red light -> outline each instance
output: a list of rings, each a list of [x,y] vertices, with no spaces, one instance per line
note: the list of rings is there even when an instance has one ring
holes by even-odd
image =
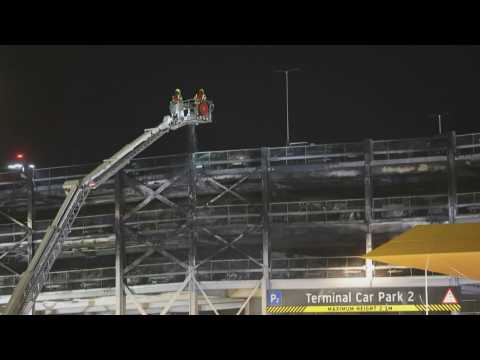
[[[20,153],[16,155],[16,158],[19,159],[23,159],[24,158],[24,154]]]

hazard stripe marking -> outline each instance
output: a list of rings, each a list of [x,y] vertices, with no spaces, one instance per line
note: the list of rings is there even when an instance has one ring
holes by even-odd
[[[425,312],[427,307],[427,306],[422,304],[408,305],[397,304],[395,305],[323,305],[315,306],[299,305],[277,306],[270,306],[266,307],[266,312],[275,314],[282,313],[329,313],[352,312]],[[428,310],[434,312],[441,312],[460,311],[462,307],[458,304],[429,304],[428,306]]]

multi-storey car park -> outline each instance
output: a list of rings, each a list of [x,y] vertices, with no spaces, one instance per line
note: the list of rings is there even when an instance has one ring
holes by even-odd
[[[321,144],[269,148],[243,149],[136,158],[113,178],[91,192],[77,218],[34,306],[34,314],[207,314],[261,314],[267,311],[267,293],[269,289],[375,288],[423,287],[424,271],[374,263],[359,256],[417,224],[476,222],[480,221],[480,134],[450,134],[426,138],[387,140],[366,140],[353,143]],[[8,172],[0,174],[0,310],[4,310],[13,290],[65,198],[64,183],[69,180],[81,179],[98,164],[29,169],[26,173]],[[429,273],[429,287],[457,286],[461,289],[462,314],[480,312],[478,282]]]

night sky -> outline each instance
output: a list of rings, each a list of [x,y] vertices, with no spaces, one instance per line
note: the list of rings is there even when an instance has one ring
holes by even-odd
[[[185,98],[191,97],[197,88],[204,87],[207,97],[215,102],[214,123],[197,128],[200,151],[268,146],[282,146],[285,142],[285,92],[283,75],[272,71],[286,67],[300,67],[303,71],[290,74],[290,112],[292,141],[329,142],[359,141],[366,138],[381,139],[429,136],[437,132],[436,122],[428,116],[436,112],[447,113],[446,130],[455,130],[459,133],[479,132],[480,46],[368,46],[364,45],[232,46],[143,45],[129,46],[67,46],[63,45],[5,46],[0,46],[0,161],[2,166],[19,151],[25,152],[37,167],[95,162],[106,158],[147,129],[154,126],[168,113],[168,102],[175,88],[181,88]],[[166,136],[144,154],[155,155],[184,152],[188,149],[186,131],[182,129]]]

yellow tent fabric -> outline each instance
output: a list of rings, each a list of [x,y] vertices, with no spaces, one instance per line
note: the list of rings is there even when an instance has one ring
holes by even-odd
[[[462,277],[480,281],[480,223],[466,223],[464,224],[444,224],[418,225],[369,252],[364,257],[372,260],[394,265],[410,267],[445,274],[456,277]]]

